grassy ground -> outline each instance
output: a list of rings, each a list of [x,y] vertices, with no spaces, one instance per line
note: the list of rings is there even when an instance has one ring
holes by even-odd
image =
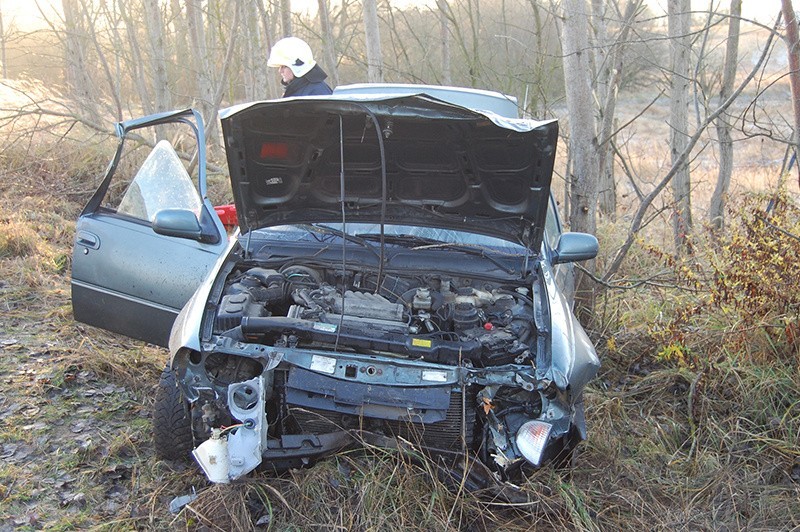
[[[0,183],[0,530],[78,529],[213,530],[281,529],[406,530],[527,530],[531,529],[630,530],[674,529],[681,530],[800,530],[800,357],[790,338],[770,334],[762,321],[755,321],[748,334],[703,315],[675,324],[676,309],[697,306],[700,295],[679,287],[671,267],[669,285],[614,291],[598,301],[594,331],[604,365],[585,396],[590,439],[582,445],[571,473],[542,468],[523,485],[531,503],[506,505],[448,489],[437,478],[433,466],[392,451],[368,449],[343,453],[312,468],[277,477],[256,475],[231,486],[210,486],[194,466],[159,462],[153,455],[149,414],[154,388],[166,355],[164,351],[73,322],[69,296],[70,256],[75,220],[106,163],[104,150],[83,150],[78,158],[31,147],[25,158],[4,153]],[[639,272],[665,268],[665,261],[641,245],[632,257]],[[199,497],[175,515],[168,510],[172,498],[193,493]],[[619,229],[605,225],[603,238],[612,243]]]

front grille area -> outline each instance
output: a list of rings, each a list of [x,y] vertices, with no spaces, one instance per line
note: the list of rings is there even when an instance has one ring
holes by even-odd
[[[475,421],[475,394],[468,391],[463,405],[461,392],[451,392],[450,403],[445,419],[439,422],[427,423],[380,419],[288,405],[288,412],[304,433],[325,433],[345,429],[362,429],[391,436],[397,436],[425,447],[457,451],[462,449],[462,437],[469,447],[473,441]],[[465,430],[462,435],[462,411]]]

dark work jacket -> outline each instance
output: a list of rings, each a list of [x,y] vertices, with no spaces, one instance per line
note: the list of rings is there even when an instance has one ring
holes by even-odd
[[[295,78],[285,86],[283,97],[326,95],[332,94],[332,88],[324,81],[328,76],[319,65],[315,65],[310,71],[303,76]]]

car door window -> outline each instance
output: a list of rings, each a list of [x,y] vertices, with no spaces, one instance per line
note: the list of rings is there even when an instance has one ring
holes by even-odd
[[[199,216],[202,201],[186,169],[171,144],[165,140],[160,140],[149,154],[129,185],[116,208],[118,213],[150,222],[158,211],[170,208],[181,208],[190,210]]]

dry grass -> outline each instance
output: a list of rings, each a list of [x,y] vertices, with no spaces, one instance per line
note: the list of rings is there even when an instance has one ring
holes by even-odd
[[[17,257],[23,257],[34,254],[37,249],[37,234],[27,225],[15,220],[0,220],[0,258]]]

